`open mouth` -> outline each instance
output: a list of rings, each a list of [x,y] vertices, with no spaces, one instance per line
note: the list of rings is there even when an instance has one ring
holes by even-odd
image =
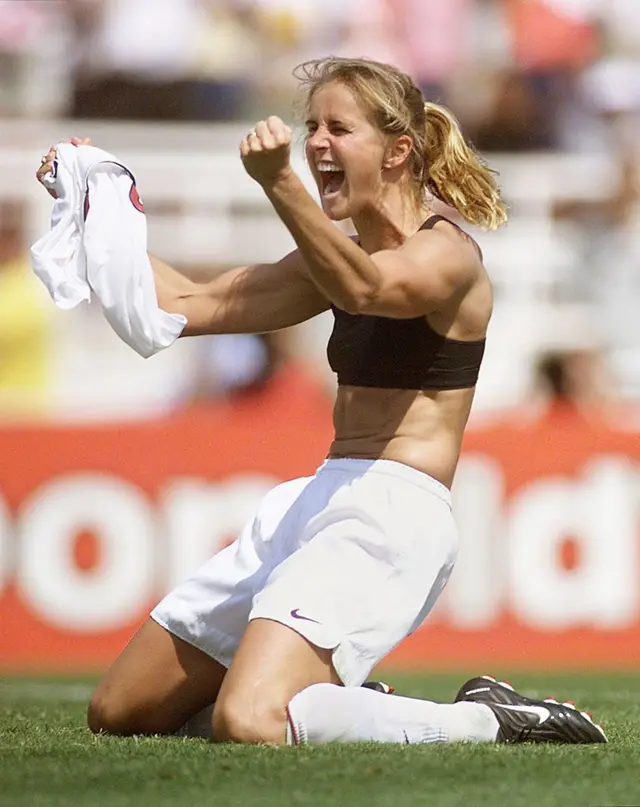
[[[323,199],[331,197],[339,193],[345,181],[345,172],[340,169],[336,166],[327,164],[318,164],[320,192]]]

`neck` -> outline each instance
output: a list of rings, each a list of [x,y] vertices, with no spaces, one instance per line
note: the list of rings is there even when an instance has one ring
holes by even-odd
[[[351,218],[358,234],[360,246],[369,254],[388,249],[397,249],[410,237],[415,234],[423,223],[433,212],[428,205],[420,206],[414,203],[407,203],[406,197],[395,200],[384,201],[381,205],[364,209],[358,214]]]

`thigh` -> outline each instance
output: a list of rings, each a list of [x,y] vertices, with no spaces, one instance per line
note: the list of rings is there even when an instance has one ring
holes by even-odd
[[[258,685],[273,692],[280,692],[285,706],[294,694],[313,683],[328,682],[341,683],[332,665],[331,651],[315,646],[301,635],[287,626],[273,620],[257,618],[250,622],[221,688],[220,698],[237,690],[246,691]]]
[[[203,652],[169,632],[149,618],[138,631],[101,680],[92,699],[89,709],[89,725],[92,730],[121,734],[173,733],[197,712],[215,701],[227,671],[225,667]]]

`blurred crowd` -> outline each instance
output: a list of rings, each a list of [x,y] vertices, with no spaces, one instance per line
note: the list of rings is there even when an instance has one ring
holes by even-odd
[[[584,199],[566,200],[552,212],[555,225],[566,230],[569,240],[577,233],[579,260],[558,286],[558,296],[596,300],[604,318],[604,343],[612,347],[607,361],[627,397],[640,400],[640,318],[636,314],[640,287],[640,0],[0,0],[0,118],[207,122],[252,121],[266,114],[279,114],[290,121],[295,85],[291,71],[299,62],[329,54],[368,57],[397,64],[412,75],[428,99],[452,106],[470,140],[482,151],[508,153],[605,151],[616,156],[620,179],[609,198],[594,203]],[[40,289],[34,289],[20,234],[19,210],[7,203],[0,205],[0,412],[6,411],[4,389],[22,385],[43,388],[52,326],[43,310]],[[204,338],[192,354],[196,369],[186,394],[194,400],[259,390],[295,352],[282,336]],[[544,358],[548,381],[562,355]]]
[[[151,120],[217,120],[252,119],[264,112],[289,113],[293,66],[303,60],[329,54],[365,56],[397,64],[414,76],[427,98],[452,105],[473,142],[482,150],[514,151],[589,147],[601,132],[601,114],[621,114],[640,107],[640,12],[636,0],[321,0],[0,0],[0,67],[2,71],[0,114],[7,116],[54,114],[64,117]],[[44,83],[34,87],[33,72],[41,74]]]

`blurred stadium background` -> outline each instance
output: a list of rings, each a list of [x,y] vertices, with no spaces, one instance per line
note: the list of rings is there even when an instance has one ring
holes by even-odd
[[[204,278],[233,265],[280,257],[293,242],[237,158],[238,143],[255,119],[274,112],[293,124],[291,70],[300,60],[331,54],[367,56],[401,65],[417,79],[428,98],[452,106],[468,136],[497,171],[510,211],[510,224],[496,234],[478,234],[496,290],[496,306],[477,398],[454,492],[462,545],[461,560],[436,614],[394,656],[396,663],[429,668],[485,663],[545,668],[640,668],[640,568],[638,531],[640,432],[640,12],[637,0],[64,0],[0,0],[0,666],[0,673],[99,670],[109,662],[160,595],[235,536],[265,490],[280,479],[309,473],[321,462],[329,440],[333,381],[323,354],[330,316],[278,334],[187,339],[146,362],[117,340],[94,306],[59,312],[29,270],[28,248],[46,229],[52,202],[33,176],[46,147],[72,135],[87,136],[128,163],[136,175],[149,220],[149,249],[193,277]]]

